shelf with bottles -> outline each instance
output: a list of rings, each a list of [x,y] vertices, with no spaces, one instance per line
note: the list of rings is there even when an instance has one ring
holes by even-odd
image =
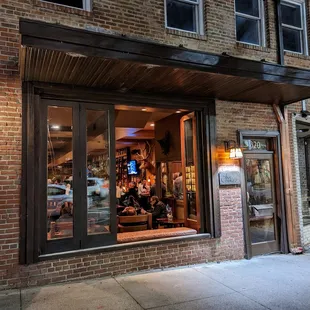
[[[128,173],[128,168],[127,164],[130,159],[130,150],[127,146],[126,148],[124,148],[116,150],[116,179],[117,181],[121,181],[124,183],[126,183],[128,179],[128,176],[127,171]]]
[[[188,192],[196,192],[196,181],[195,170],[195,166],[187,166],[186,169],[185,182],[186,188]]]

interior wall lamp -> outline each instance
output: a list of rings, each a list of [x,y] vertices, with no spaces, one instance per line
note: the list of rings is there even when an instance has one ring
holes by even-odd
[[[239,159],[243,158],[243,155],[241,147],[237,145],[236,141],[232,140],[228,140],[230,141],[224,141],[225,152],[230,152],[229,158],[232,159]]]

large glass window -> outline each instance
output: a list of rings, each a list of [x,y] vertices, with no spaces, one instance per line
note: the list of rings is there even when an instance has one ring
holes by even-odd
[[[197,132],[202,132],[198,120],[202,116],[195,110],[119,105],[105,105],[44,99],[37,110],[36,155],[39,164],[35,169],[34,191],[36,208],[36,224],[40,233],[36,236],[41,254],[46,254],[84,249],[114,244],[187,235],[194,235],[205,229],[205,220],[200,219],[200,212],[203,189],[199,187],[201,177],[201,160],[198,155],[198,147],[201,137],[197,137]]]
[[[202,0],[166,0],[166,27],[196,33],[203,34],[203,11]]]
[[[307,47],[306,27],[305,10],[305,5],[304,1],[299,1],[282,1],[281,4],[282,26],[283,38],[284,50],[304,54],[308,54]]]
[[[265,38],[264,15],[264,5],[262,0],[235,0],[236,24],[236,37],[237,41],[246,43],[251,44],[263,46],[265,45]]]

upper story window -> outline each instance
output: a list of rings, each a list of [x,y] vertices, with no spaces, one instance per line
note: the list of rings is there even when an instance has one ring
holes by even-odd
[[[49,2],[66,6],[71,7],[72,7],[88,11],[92,10],[91,9],[91,0],[43,0],[41,1]]]
[[[200,34],[203,35],[204,32],[203,27],[203,9],[202,0],[166,0],[166,27],[169,28]]]
[[[264,12],[264,5],[263,0],[235,0],[236,26],[236,37],[237,41],[245,43],[250,44],[261,46],[265,46],[265,35]]]
[[[281,1],[282,28],[283,34],[283,38],[284,50],[298,53],[303,54],[308,54],[307,47],[306,22],[305,6],[305,2],[301,0],[296,0],[294,1],[289,0],[285,1]]]

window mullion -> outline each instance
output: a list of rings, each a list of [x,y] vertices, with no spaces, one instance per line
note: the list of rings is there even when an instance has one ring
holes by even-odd
[[[199,5],[199,2],[202,0],[198,0],[194,2],[193,1],[185,0],[176,0],[176,1],[185,3],[193,5]]]
[[[262,17],[257,17],[252,15],[244,14],[245,13],[236,12],[236,15],[242,17],[255,20],[260,20],[261,18]]]
[[[290,25],[282,23],[282,26],[287,28],[295,30],[302,31],[305,29],[298,27],[297,27]]]

